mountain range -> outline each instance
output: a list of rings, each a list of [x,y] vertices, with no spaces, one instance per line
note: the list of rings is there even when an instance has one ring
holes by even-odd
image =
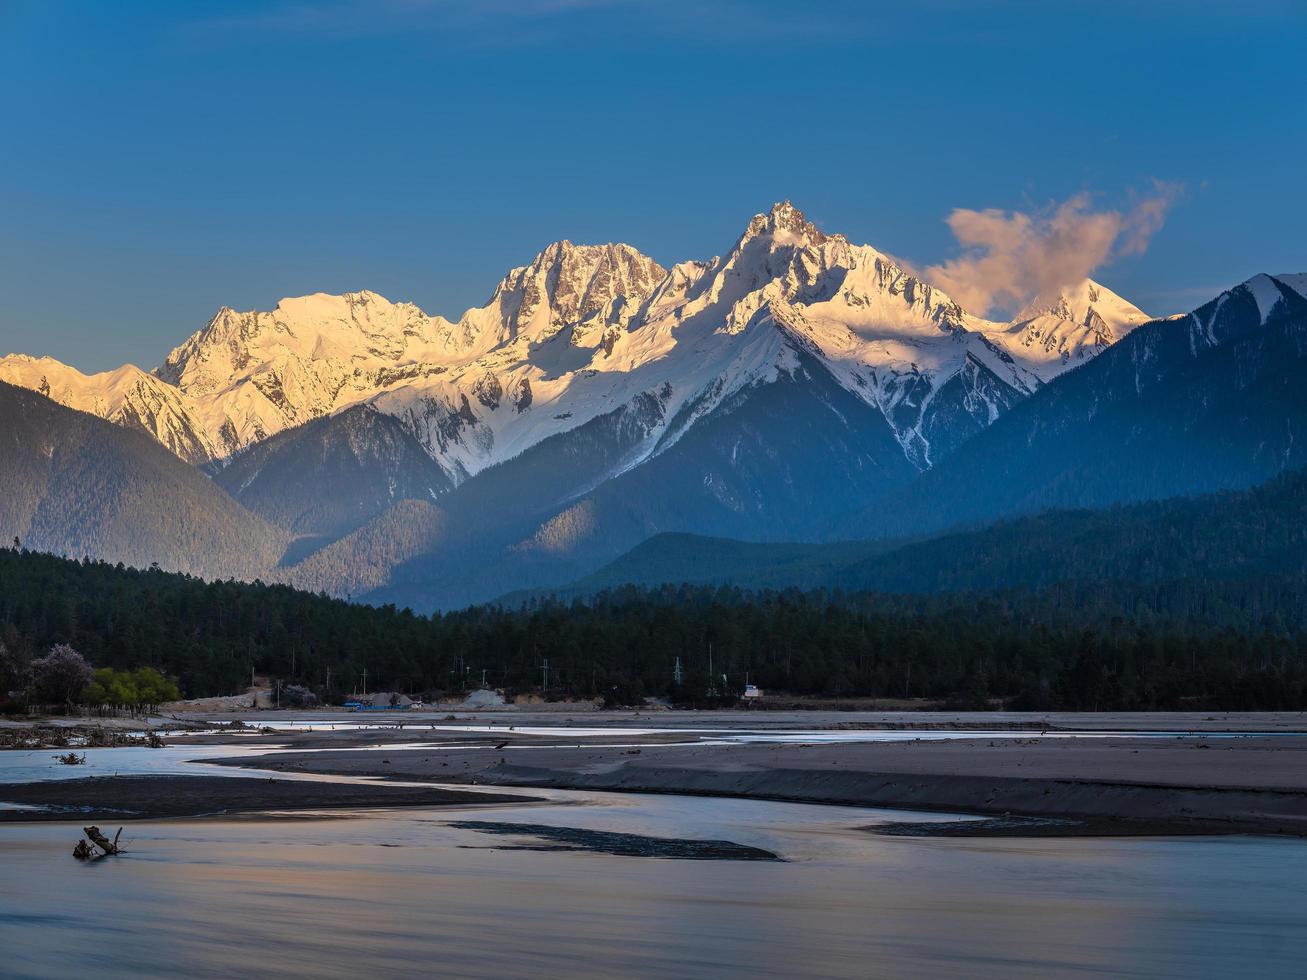
[[[484,600],[515,589],[556,587],[584,577],[655,535],[684,531],[756,542],[866,540],[923,535],[1057,507],[1088,507],[1253,486],[1301,465],[1307,399],[1303,382],[1307,276],[1257,276],[1187,315],[1154,320],[1096,281],[1073,282],[1034,298],[1008,323],[976,316],[882,251],[821,231],[788,202],[756,216],[724,256],[665,267],[628,245],[579,246],[559,241],[501,279],[488,302],[452,321],[368,292],[283,299],[271,313],[221,310],[150,372],[131,366],[89,376],[49,358],[13,354],[0,360],[0,379],[147,437],[138,441],[200,479],[222,504],[205,504],[187,489],[187,510],[205,505],[270,532],[238,562],[221,552],[185,555],[143,533],[129,560],[245,577],[256,574],[339,595],[430,609]],[[23,510],[0,523],[0,530],[66,553],[85,537],[39,532]],[[129,562],[123,547],[104,545],[86,553]],[[169,507],[171,483],[154,504]]]

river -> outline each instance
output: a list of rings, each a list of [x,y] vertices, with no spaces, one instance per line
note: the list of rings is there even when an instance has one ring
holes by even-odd
[[[0,974],[6,977],[418,977],[746,977],[1300,976],[1307,957],[1307,916],[1301,892],[1307,877],[1307,842],[1270,838],[976,840],[883,837],[861,829],[891,819],[950,820],[950,816],[759,801],[549,791],[547,803],[320,814],[310,819],[270,816],[131,822],[125,832],[130,851],[120,858],[85,864],[70,858],[78,823],[0,824]],[[625,857],[584,851],[518,849],[547,843],[526,834],[503,836],[452,824],[468,820],[535,824],[666,837],[727,840],[775,852],[782,862]],[[101,750],[130,772],[144,759],[163,772],[200,748]]]

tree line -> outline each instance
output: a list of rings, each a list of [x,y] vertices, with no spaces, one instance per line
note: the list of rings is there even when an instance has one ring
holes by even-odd
[[[67,709],[75,705],[91,707],[101,712],[127,712],[135,716],[150,713],[162,703],[180,698],[178,684],[152,667],[138,667],[134,669],[94,668],[81,654],[68,644],[56,642],[43,657],[26,658],[0,641],[0,706],[30,708]]]
[[[1307,583],[1300,577],[1131,583],[1062,583],[1034,591],[918,596],[812,591],[753,592],[723,587],[622,588],[568,603],[543,599],[519,608],[477,607],[425,617],[397,608],[355,605],[276,584],[204,581],[188,576],[0,548],[0,636],[12,671],[34,663],[57,644],[69,644],[100,670],[150,669],[177,680],[187,698],[245,690],[252,673],[270,676],[332,701],[366,688],[444,696],[487,684],[515,691],[541,690],[547,671],[549,697],[602,697],[619,704],[657,695],[692,704],[739,691],[748,682],[797,695],[937,699],[960,707],[1005,706],[1034,709],[1299,709],[1307,707]]]

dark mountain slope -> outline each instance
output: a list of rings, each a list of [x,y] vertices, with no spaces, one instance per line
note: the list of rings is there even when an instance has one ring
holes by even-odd
[[[559,585],[586,573],[650,536],[664,531],[707,532],[753,540],[794,539],[815,536],[834,511],[846,510],[915,475],[881,412],[841,388],[817,361],[799,353],[797,368],[773,382],[744,388],[703,417],[678,440],[649,459],[572,500],[494,526],[483,513],[474,549],[451,547],[406,563],[372,599],[429,605],[454,605],[493,598],[511,589]],[[479,488],[475,476],[445,503],[453,525]],[[514,461],[496,468],[495,480],[512,484]]]
[[[1307,461],[1307,338],[1307,300],[1279,281],[1263,276],[1229,291],[1188,316],[1144,325],[1089,363],[1042,388],[910,485],[829,528],[831,537],[915,534],[1053,508],[1091,507],[1253,486]]]
[[[273,576],[300,589],[351,598],[370,593],[387,585],[394,567],[418,555],[429,553],[439,548],[448,536],[448,518],[444,511],[429,502],[420,500],[402,500],[346,536],[331,543],[293,565],[277,569]]]
[[[360,405],[282,432],[242,452],[213,478],[248,509],[296,534],[330,541],[349,533],[402,499],[436,500],[452,487],[449,477],[396,418]]]
[[[749,543],[670,533],[649,539],[600,570],[559,591],[566,598],[628,584],[732,585],[747,588],[821,588],[903,594],[986,593],[1010,589],[1035,590],[1072,582],[1082,586],[1115,582],[1137,587],[1192,578],[1237,581],[1280,576],[1300,580],[1307,575],[1307,471],[1296,471],[1255,489],[1092,510],[1054,511],[1001,522],[985,529],[908,543],[888,541],[799,544]]]
[[[666,532],[654,535],[607,564],[556,593],[563,596],[586,595],[627,585],[654,586],[666,584],[727,585],[750,589],[826,587],[842,569],[901,546],[901,542],[882,540],[862,542],[815,543],[754,542],[677,532]]]
[[[542,518],[620,469],[663,416],[662,399],[648,392],[618,409],[598,417],[570,431],[549,437],[511,460],[483,470],[441,498],[439,506],[416,506],[417,501],[396,504],[358,529],[308,557],[291,555],[282,578],[304,587],[340,595],[372,594],[373,599],[425,606],[428,600],[407,587],[389,588],[396,567],[407,562],[406,574],[414,579],[448,581],[456,602],[465,601],[464,577],[488,571],[525,536],[530,536]]]
[[[20,539],[26,548],[80,557],[86,556],[143,567],[157,562],[162,568],[211,577],[256,577],[277,562],[288,536],[244,509],[222,489],[148,436],[62,406],[34,392],[0,383],[0,540]]]
[[[950,535],[909,545],[850,564],[829,577],[824,584],[846,589],[917,593],[990,591],[1010,588],[1033,589],[1065,582],[1120,582],[1146,584],[1190,577],[1227,580],[1307,574],[1307,473],[1298,470],[1251,490],[1115,507],[1101,511],[1055,511],[1002,523],[977,532]]]

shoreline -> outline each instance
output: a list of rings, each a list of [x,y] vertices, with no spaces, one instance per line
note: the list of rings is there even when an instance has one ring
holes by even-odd
[[[669,744],[631,739],[636,748],[521,738],[449,752],[436,748],[355,749],[341,747],[311,752],[284,751],[258,759],[211,759],[218,764],[330,775],[373,776],[405,781],[604,792],[694,795],[972,815],[984,818],[1024,817],[1072,823],[979,828],[1003,836],[1086,836],[1232,834],[1307,835],[1307,768],[1299,764],[1307,753],[1307,738],[1281,736],[1227,740],[1219,749],[1202,739],[1048,739],[913,741],[812,744]]]
[[[65,813],[134,811],[134,818],[224,812],[495,802],[493,787],[720,797],[966,815],[979,818],[953,827],[914,825],[909,817],[881,833],[918,836],[1123,836],[1251,834],[1307,835],[1307,736],[1289,728],[1299,716],[1260,717],[1274,729],[1266,734],[1223,734],[1232,718],[1208,718],[1215,731],[1181,736],[1159,733],[1151,716],[1132,733],[1089,730],[1083,734],[974,732],[958,717],[929,719],[931,730],[889,739],[835,727],[779,728],[761,736],[748,712],[730,719],[681,714],[672,725],[622,712],[601,725],[594,716],[533,726],[527,718],[462,719],[394,724],[250,731],[243,735],[213,731],[164,739],[178,745],[207,747],[203,762],[251,771],[248,779],[197,775],[100,777],[0,785],[0,802],[78,807]],[[327,777],[370,777],[372,783],[274,779],[274,772]],[[38,814],[0,805],[0,820],[59,819],[59,812]],[[239,745],[241,751],[277,748],[272,754],[223,754]],[[132,793],[117,788],[134,779]],[[309,714],[294,721],[321,721]],[[871,719],[855,719],[859,730]]]
[[[546,705],[466,706],[460,703],[393,712],[354,712],[341,708],[230,710],[166,710],[148,717],[106,716],[86,714],[0,717],[0,733],[24,729],[90,728],[136,731],[153,728],[161,732],[195,730],[239,724],[248,732],[267,724],[334,724],[418,728],[447,724],[469,724],[500,728],[530,725],[566,730],[571,725],[589,728],[640,728],[750,730],[828,730],[1013,731],[1222,732],[1224,731],[1307,734],[1307,711],[1047,712],[971,711],[841,708],[818,702],[802,708],[759,706],[748,708],[687,710],[653,708],[600,710],[589,704],[562,703]]]

